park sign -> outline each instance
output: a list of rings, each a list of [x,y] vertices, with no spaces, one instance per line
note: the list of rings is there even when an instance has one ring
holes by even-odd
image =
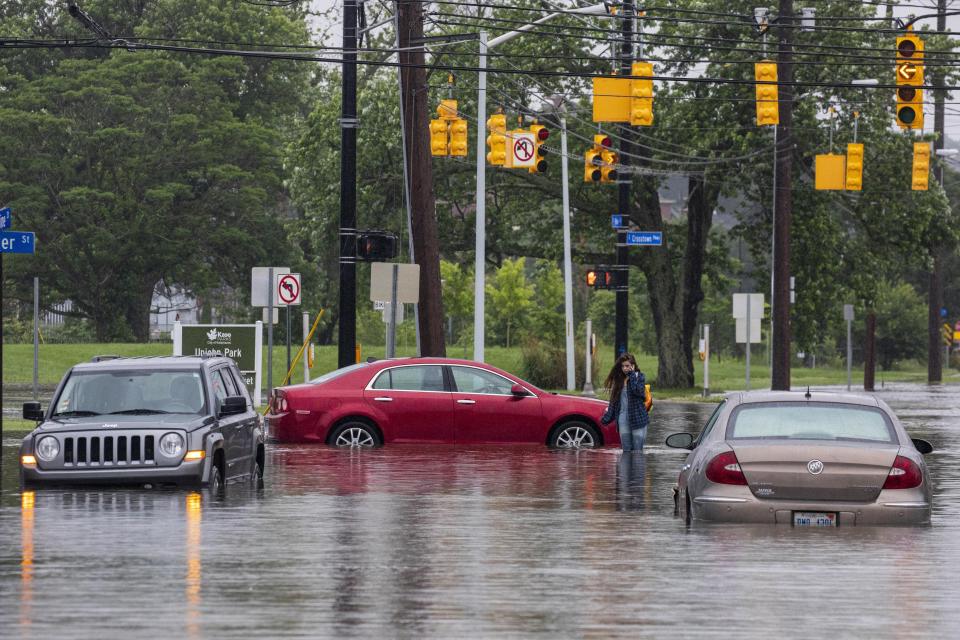
[[[219,324],[187,325],[175,323],[173,334],[174,347],[173,355],[204,357],[222,356],[231,358],[237,363],[247,387],[254,395],[255,404],[260,404],[262,344],[262,323],[245,325],[235,324]]]

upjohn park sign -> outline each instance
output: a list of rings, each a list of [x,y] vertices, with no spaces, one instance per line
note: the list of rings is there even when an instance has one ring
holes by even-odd
[[[232,358],[237,364],[243,376],[245,384],[251,392],[256,404],[261,404],[262,376],[262,322],[245,325],[230,324],[186,325],[176,322],[173,331],[174,355],[197,356],[222,356]]]

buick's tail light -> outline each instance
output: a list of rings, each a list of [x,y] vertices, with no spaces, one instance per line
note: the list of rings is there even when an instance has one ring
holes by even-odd
[[[712,482],[720,484],[739,485],[746,485],[747,482],[739,464],[736,454],[732,451],[728,451],[715,456],[707,465],[705,472],[706,478]]]
[[[919,466],[907,457],[901,456],[897,456],[883,486],[883,490],[890,489],[907,489],[914,488],[921,485],[923,480],[922,472]]]
[[[286,412],[288,408],[288,403],[284,393],[275,389],[271,395],[269,401],[269,405],[274,413],[279,413]]]

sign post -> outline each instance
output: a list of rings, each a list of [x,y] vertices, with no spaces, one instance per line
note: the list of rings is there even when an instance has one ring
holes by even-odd
[[[407,264],[376,262],[371,264],[371,276],[370,297],[371,301],[389,301],[389,312],[387,322],[386,351],[386,357],[394,357],[395,345],[396,317],[399,310],[398,305],[405,303],[417,303],[419,299],[419,274],[420,268],[418,264]]]
[[[852,373],[852,323],[854,319],[854,310],[853,305],[845,304],[843,308],[843,317],[847,325],[847,355],[847,390],[851,391]]]
[[[752,343],[760,341],[761,334],[760,330],[764,307],[764,293],[734,293],[733,298],[733,316],[736,320],[736,343],[746,343],[746,374],[745,379],[747,391],[750,389],[750,371],[751,349]]]

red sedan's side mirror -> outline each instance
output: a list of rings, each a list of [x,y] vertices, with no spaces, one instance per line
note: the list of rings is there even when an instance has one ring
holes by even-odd
[[[523,397],[529,395],[529,394],[525,388],[518,384],[513,384],[511,388],[511,394],[516,397]]]

